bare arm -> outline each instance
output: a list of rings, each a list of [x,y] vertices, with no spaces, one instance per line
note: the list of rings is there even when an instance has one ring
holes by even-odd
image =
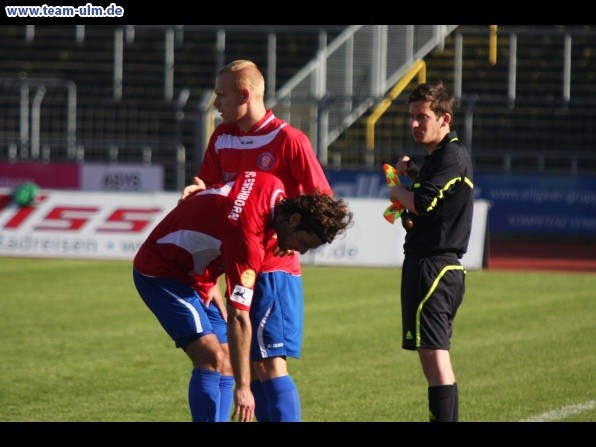
[[[390,189],[390,198],[392,201],[396,199],[410,212],[417,215],[419,214],[414,203],[414,193],[405,186],[400,184]],[[404,155],[399,161],[396,167],[398,174],[402,176],[407,176],[410,180],[415,181],[417,175],[419,170],[407,155]]]
[[[397,200],[410,212],[417,215],[419,214],[415,207],[414,202],[414,192],[410,191],[402,184],[398,184],[390,189],[390,197],[392,201]]]
[[[250,347],[252,335],[252,329],[248,311],[238,309],[232,306],[228,306],[228,333],[230,356],[236,385],[234,393],[234,398],[235,406],[232,419],[238,418],[238,422],[250,422],[254,419],[255,402],[250,387],[251,376],[250,357]]]

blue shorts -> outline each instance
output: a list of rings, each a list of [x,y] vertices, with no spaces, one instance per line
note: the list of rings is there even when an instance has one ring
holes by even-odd
[[[227,328],[227,323],[224,319],[219,309],[215,305],[213,301],[207,306],[203,305],[213,329],[214,332],[220,344],[224,344],[228,343]]]
[[[296,358],[300,357],[302,343],[304,315],[302,278],[285,272],[277,271],[268,273],[260,273],[257,278],[253,300],[250,311],[250,316],[253,329],[253,334],[251,348],[251,361],[267,358],[288,356]]]
[[[188,344],[202,336],[215,333],[222,344],[220,337],[224,337],[227,343],[226,324],[218,310],[213,304],[208,309],[193,288],[174,280],[143,275],[133,269],[133,279],[138,292],[145,303],[174,342],[176,347],[185,349]]]

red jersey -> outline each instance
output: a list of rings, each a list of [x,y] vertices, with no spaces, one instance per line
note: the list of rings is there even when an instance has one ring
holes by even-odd
[[[205,304],[207,304],[209,290],[217,283],[219,276],[225,273],[225,264],[222,256],[221,255],[209,264],[203,274],[197,274],[193,276],[194,283],[193,287],[197,292]]]
[[[257,274],[262,270],[267,234],[273,218],[274,207],[285,195],[283,185],[279,179],[268,173],[252,172],[241,172],[236,181],[218,185],[200,192],[182,202],[167,215],[154,229],[140,248],[133,261],[134,267],[138,272],[150,276],[174,279],[195,288],[195,276],[209,274],[209,269],[219,264],[212,262],[222,255],[225,263],[228,302],[240,309],[249,310]]]
[[[278,118],[269,110],[261,120],[245,133],[234,123],[230,124],[222,123],[214,131],[211,137],[202,163],[198,175],[207,186],[228,181],[242,171],[266,171],[281,179],[288,197],[294,197],[303,194],[312,194],[317,187],[320,192],[332,195],[332,190],[322,168],[306,135],[286,122]],[[278,257],[269,253],[276,245],[275,239],[270,239],[262,272],[268,272],[280,270],[294,274],[300,274],[300,255]]]

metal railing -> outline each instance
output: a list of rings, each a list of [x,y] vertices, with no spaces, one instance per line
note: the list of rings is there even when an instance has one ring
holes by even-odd
[[[60,122],[54,132],[64,135],[59,137],[65,141],[66,149],[70,158],[74,158],[76,143],[77,109],[77,88],[73,82],[62,79],[37,78],[31,79],[22,77],[18,78],[0,78],[0,86],[3,92],[0,107],[6,110],[3,122],[15,124],[11,129],[10,124],[4,126],[4,142],[8,147],[8,160],[25,159],[39,160],[48,157],[48,151],[41,148],[41,112],[45,96],[49,89],[64,93],[65,99],[61,101],[65,118]]]
[[[445,38],[456,29],[458,25],[351,25],[328,45],[321,45],[317,56],[276,92],[276,96],[267,102],[268,107],[273,108],[277,115],[303,130],[310,138],[323,166],[328,165],[328,148],[341,134],[361,117],[385,95],[390,88],[404,76],[416,61],[423,59],[433,50],[444,45]]]
[[[529,169],[554,169],[552,157],[540,157],[542,148],[556,146],[570,162],[560,163],[562,169],[577,173],[594,162],[588,155],[596,143],[596,131],[592,130],[596,112],[596,87],[586,93],[584,86],[594,85],[595,66],[589,49],[596,45],[596,32],[591,30],[500,27],[496,37],[487,26],[425,25],[349,25],[328,42],[329,35],[322,30],[310,29],[318,34],[317,55],[276,90],[277,64],[276,29],[258,29],[257,34],[268,34],[262,51],[267,82],[267,104],[280,116],[308,134],[323,165],[330,168],[364,168],[412,144],[403,108],[404,96],[394,90],[417,61],[424,61],[427,78],[444,76],[463,105],[456,122],[468,146],[478,157],[491,158],[503,154],[494,164],[495,169],[516,170],[517,154],[533,152],[536,162],[527,163]],[[176,189],[196,170],[213,125],[213,116],[208,106],[211,91],[194,86],[178,87],[171,100],[164,99],[172,89],[171,65],[165,55],[155,68],[164,81],[154,92],[146,89],[145,96],[153,101],[152,105],[114,97],[121,85],[116,63],[113,86],[108,83],[106,96],[100,96],[68,79],[6,78],[0,82],[0,159],[21,160],[55,160],[159,163],[166,166],[166,189]],[[226,56],[225,38],[234,26],[212,25],[210,31],[218,34],[215,63],[221,65]],[[489,60],[489,38],[499,40],[489,78],[484,79],[478,59],[481,47]],[[375,123],[373,132],[367,131],[367,116],[389,99],[392,104]],[[173,27],[175,44],[181,32],[188,40],[202,26]],[[161,41],[155,47],[172,52],[172,36],[162,26]],[[531,122],[513,115],[524,110],[542,112],[546,115]],[[528,49],[545,54],[534,61],[522,54]],[[122,37],[125,45],[135,45],[125,33]],[[436,58],[442,58],[443,72],[437,69]],[[522,75],[532,70],[533,78],[525,79]],[[542,45],[542,39],[547,40],[554,50]],[[122,61],[126,61],[128,50],[124,50]],[[484,86],[492,87],[492,93],[483,90]],[[492,119],[496,107],[500,116]],[[136,25],[136,33],[146,29]],[[115,32],[115,44],[121,36]],[[76,46],[85,41],[78,37]]]
[[[509,172],[519,168],[532,172],[565,171],[572,174],[579,172],[596,172],[593,153],[596,137],[592,124],[596,118],[596,86],[593,81],[596,67],[591,50],[596,43],[596,34],[593,30],[572,28],[500,27],[497,48],[493,28],[461,26],[448,37],[446,51],[435,51],[425,58],[427,77],[445,79],[462,105],[456,115],[455,125],[469,148],[478,159],[494,159],[493,165],[487,168]],[[328,149],[331,154],[329,167],[334,169],[369,168],[373,156],[374,163],[416,150],[407,124],[407,93],[394,98],[388,111],[376,123],[372,142],[367,127],[368,116],[356,124]],[[554,158],[542,156],[544,152],[555,148],[560,153],[559,164],[544,162]]]

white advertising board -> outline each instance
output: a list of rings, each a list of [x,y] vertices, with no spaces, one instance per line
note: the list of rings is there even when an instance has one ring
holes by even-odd
[[[29,207],[19,207],[11,201],[11,189],[0,190],[0,256],[132,260],[138,248],[153,228],[176,204],[179,197],[178,193],[150,192],[114,192],[41,190],[35,204]],[[401,267],[403,260],[403,246],[405,231],[399,222],[393,225],[383,219],[382,214],[388,204],[384,199],[346,199],[354,215],[355,225],[332,243],[321,247],[302,256],[303,265],[363,266],[370,267]],[[476,200],[473,226],[469,249],[461,263],[468,269],[483,269],[488,202]]]
[[[354,215],[355,225],[344,234],[331,243],[301,256],[303,265],[361,266],[366,267],[401,267],[404,259],[403,248],[406,232],[399,221],[392,225],[381,216],[389,203],[387,200],[377,199],[346,199]],[[483,268],[487,222],[489,203],[483,200],[475,200],[474,217],[468,251],[461,260],[462,265],[466,268],[471,270]]]
[[[327,244],[309,252],[302,256],[302,264],[327,265],[338,265],[388,267],[401,266],[403,262],[403,246],[405,235],[405,230],[399,221],[392,225],[383,218],[382,214],[389,204],[387,200],[347,198],[345,199],[354,215],[354,226],[343,235],[336,238],[331,244]]]
[[[164,172],[163,165],[118,164],[107,164],[85,163],[81,165],[80,182],[80,189],[87,191],[116,191],[131,192],[144,191],[148,192],[153,191],[163,191]]]
[[[121,193],[41,190],[34,206],[21,208],[11,202],[6,203],[6,196],[0,195],[0,256],[8,256],[107,259],[133,260],[134,255],[153,227],[176,205],[179,195],[174,193]]]

